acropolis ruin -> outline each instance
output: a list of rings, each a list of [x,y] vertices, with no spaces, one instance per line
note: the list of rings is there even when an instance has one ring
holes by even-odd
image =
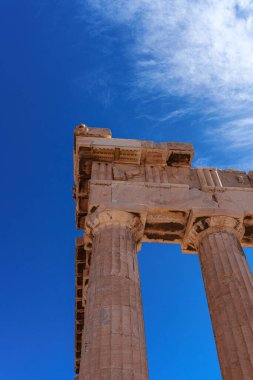
[[[192,168],[193,146],[189,143],[158,142],[112,138],[110,129],[90,128],[82,124],[74,130],[74,196],[76,203],[76,228],[84,231],[83,237],[76,238],[76,295],[75,326],[75,369],[78,380],[148,380],[148,371],[137,253],[141,248],[142,242],[180,244],[184,254],[198,254],[212,323],[216,346],[223,380],[253,380],[253,279],[242,247],[253,247],[253,173],[236,170],[222,170],[215,168]]]

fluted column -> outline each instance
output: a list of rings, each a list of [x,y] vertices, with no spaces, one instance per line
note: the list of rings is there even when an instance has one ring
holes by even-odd
[[[101,213],[96,213],[87,219],[87,232],[92,238],[92,250],[88,294],[84,329],[79,380],[147,380],[148,376],[143,318],[138,265],[136,253],[137,242],[139,238],[138,234],[142,228],[139,218],[129,213],[105,211]]]
[[[224,222],[219,231],[219,225],[214,228],[207,229],[200,238],[199,247],[199,256],[213,328],[221,370],[223,380],[253,380],[253,279],[244,254],[237,236],[237,232],[235,228],[224,228]]]

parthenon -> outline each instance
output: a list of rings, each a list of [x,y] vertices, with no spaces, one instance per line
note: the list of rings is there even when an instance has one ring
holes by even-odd
[[[253,247],[253,171],[225,170],[214,168],[192,168],[193,146],[189,143],[158,142],[112,138],[110,129],[90,128],[81,123],[74,131],[74,196],[76,203],[76,228],[84,231],[84,236],[76,240],[75,369],[78,380],[148,380],[148,372],[138,262],[136,253],[141,249],[142,242],[154,242],[180,244],[184,254],[198,254],[209,308],[222,376],[223,380],[253,380],[253,279],[242,247]]]

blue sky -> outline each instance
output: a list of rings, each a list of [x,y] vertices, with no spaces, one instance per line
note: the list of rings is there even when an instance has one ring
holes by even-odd
[[[131,0],[127,2],[112,0],[75,1],[0,0],[1,68],[1,164],[2,170],[0,235],[1,239],[1,310],[0,314],[1,342],[0,377],[15,380],[57,380],[74,379],[74,239],[80,233],[75,230],[74,215],[72,163],[73,127],[81,121],[91,126],[110,128],[114,137],[142,139],[160,141],[180,141],[193,143],[195,150],[194,165],[240,168],[250,171],[253,167],[253,100],[253,2],[249,0],[208,0],[204,2],[195,0]],[[139,256],[148,352],[150,380],[217,380],[221,379],[197,255],[181,255],[180,246],[144,244]],[[245,254],[253,268],[252,251],[248,249]]]

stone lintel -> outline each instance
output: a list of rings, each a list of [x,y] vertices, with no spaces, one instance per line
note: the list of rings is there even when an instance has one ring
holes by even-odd
[[[194,169],[190,167],[193,150],[192,145],[181,143],[156,143],[149,141],[118,139],[111,138],[110,130],[104,129],[97,129],[82,126],[75,129],[75,151],[74,155],[75,173],[74,197],[76,201],[76,224],[78,229],[84,229],[86,215],[99,206],[111,209],[116,208],[130,212],[146,213],[148,215],[161,214],[165,222],[153,228],[148,222],[148,228],[143,237],[143,241],[181,243],[183,238],[190,212],[193,208],[206,209],[224,209],[233,214],[234,210],[239,213],[244,215],[245,235],[242,241],[243,246],[253,246],[253,189],[252,172],[247,173],[239,170],[224,170],[213,168],[200,168]],[[185,214],[184,228],[180,221],[171,220],[165,217],[166,212],[170,215],[177,212]],[[190,151],[189,161],[185,161],[180,155],[184,153],[186,158]],[[165,231],[166,225],[173,230]],[[177,226],[181,229],[173,233]]]
[[[184,237],[182,243],[182,251],[185,253],[198,253],[199,247],[201,240],[206,234],[214,232],[229,232],[235,234],[240,242],[242,239],[245,231],[244,226],[244,215],[236,212],[230,212],[233,210],[219,209],[212,210],[208,209],[192,209],[190,215]]]
[[[189,226],[190,215],[196,215],[196,217],[208,217],[211,215],[220,215],[223,211],[223,215],[232,216],[239,216],[243,219],[243,223],[245,228],[245,233],[241,242],[243,246],[253,246],[253,192],[229,191],[216,194],[205,192],[195,188],[190,189],[188,185],[164,184],[153,184],[138,182],[127,182],[114,181],[108,182],[91,180],[89,197],[88,212],[99,207],[118,209],[124,211],[146,215],[146,221],[143,238],[144,242],[178,243],[181,244],[185,239],[187,226]]]

